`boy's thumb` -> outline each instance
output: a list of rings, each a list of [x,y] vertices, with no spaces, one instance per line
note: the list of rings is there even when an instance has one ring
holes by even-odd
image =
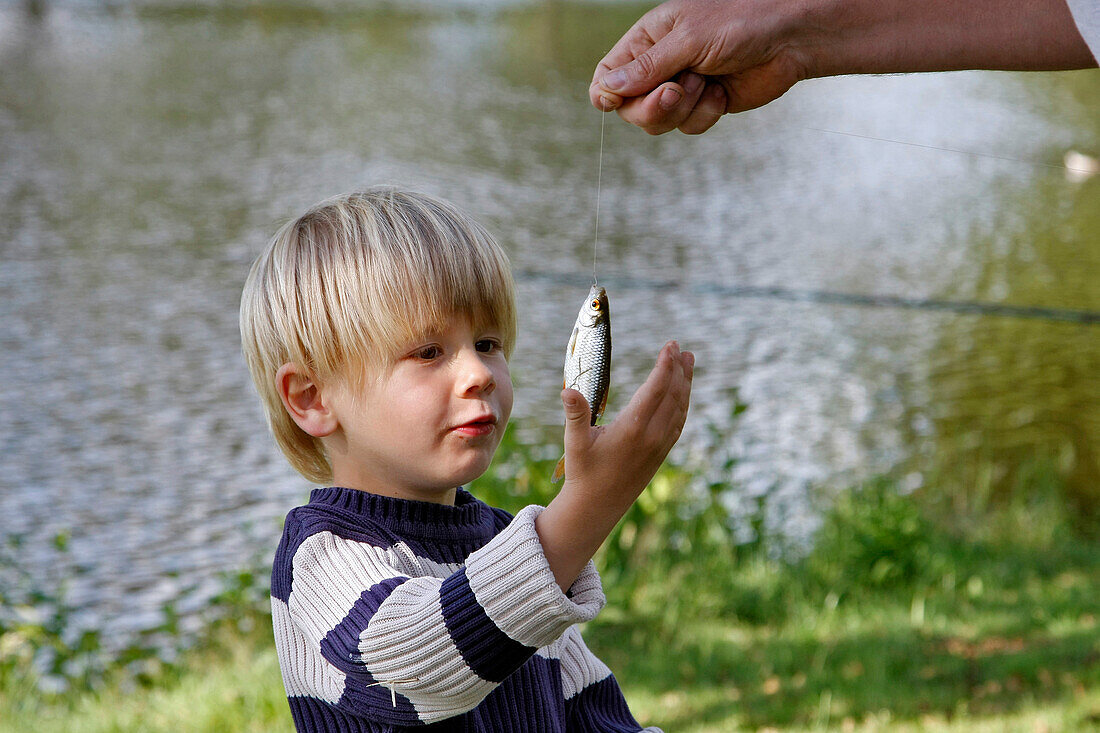
[[[565,389],[562,393],[562,400],[565,410],[566,426],[567,430],[571,427],[587,426],[590,422],[590,410],[587,402],[581,393],[572,389]]]

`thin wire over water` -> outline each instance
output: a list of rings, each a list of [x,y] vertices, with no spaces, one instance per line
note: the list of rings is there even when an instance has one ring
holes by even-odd
[[[858,133],[807,126],[797,125],[802,129],[828,134],[843,136],[872,141],[906,146],[996,160],[1011,162],[1087,175],[1096,174],[1095,170],[1062,164],[1056,164],[1004,155],[937,146],[928,144],[879,137]]]
[[[840,130],[796,124],[791,123],[793,128],[825,134],[850,137],[864,140],[905,146],[1015,163],[1037,167],[1059,170],[1085,177],[1090,177],[1100,172],[1100,162],[1088,156],[1083,156],[1089,163],[1088,167],[1073,166],[1066,163],[1051,163],[1007,155],[952,148],[929,144],[876,136]],[[719,118],[733,113],[715,113],[703,111],[703,113]],[[602,152],[602,130],[601,132],[601,154]]]

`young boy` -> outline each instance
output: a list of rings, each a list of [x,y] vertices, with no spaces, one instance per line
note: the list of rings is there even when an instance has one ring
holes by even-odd
[[[591,428],[588,407],[578,392],[565,389],[567,476],[560,494],[545,508],[529,506],[513,517],[477,500],[460,487],[486,471],[511,413],[512,391],[507,360],[516,339],[513,285],[506,256],[484,229],[447,204],[425,196],[393,189],[373,189],[325,201],[281,229],[251,268],[241,303],[243,350],[278,444],[299,473],[330,487],[313,490],[309,504],[289,512],[272,574],[272,606],[276,645],[292,714],[298,731],[399,731],[434,723],[432,730],[502,732],[572,731],[600,733],[639,730],[609,669],[587,649],[574,625],[592,619],[606,600],[590,558],[649,481],[679,435],[687,411],[694,356],[671,343],[663,348],[651,375],[616,422]]]

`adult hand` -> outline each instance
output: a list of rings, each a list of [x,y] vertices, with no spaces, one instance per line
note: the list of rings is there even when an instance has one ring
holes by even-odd
[[[677,129],[689,134],[703,133],[725,113],[752,109],[776,99],[798,81],[808,76],[809,58],[792,42],[782,40],[784,7],[769,1],[712,2],[707,0],[671,0],[645,13],[597,65],[589,93],[593,105],[605,111],[617,110],[621,117],[654,135]]]
[[[692,135],[706,131],[725,113],[749,110],[775,100],[801,79],[841,74],[918,72],[966,69],[1049,70],[1095,67],[1097,63],[1077,28],[1065,0],[1019,0],[1009,10],[1001,0],[671,0],[646,13],[597,65],[589,92],[592,104],[603,111],[617,110],[621,117],[654,135],[677,129]]]

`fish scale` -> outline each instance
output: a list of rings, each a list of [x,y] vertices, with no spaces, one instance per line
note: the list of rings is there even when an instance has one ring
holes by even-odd
[[[611,337],[609,316],[604,305],[603,316],[591,327],[583,327],[579,324],[575,329],[564,371],[564,386],[579,391],[588,402],[591,409],[591,424],[594,425],[604,410],[610,381]],[[594,286],[593,294],[586,303],[586,308],[592,298],[602,298],[606,304],[606,296],[600,287],[598,296]]]

